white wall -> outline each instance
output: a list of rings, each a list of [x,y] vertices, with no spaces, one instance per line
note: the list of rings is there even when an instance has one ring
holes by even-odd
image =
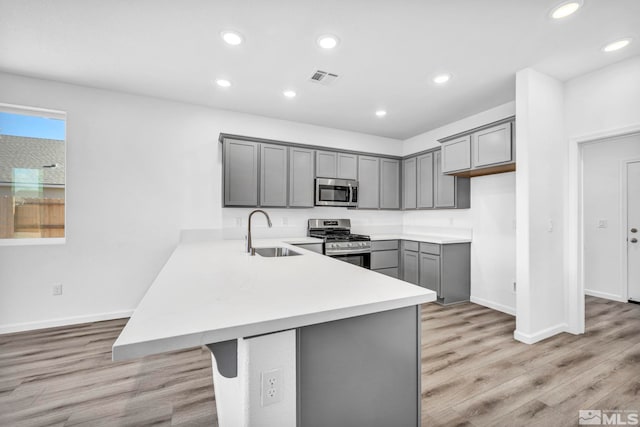
[[[532,343],[565,330],[567,326],[565,298],[564,242],[563,230],[565,193],[565,170],[567,151],[564,141],[564,89],[562,83],[532,69],[525,69],[516,74],[516,113],[518,120],[516,131],[516,219],[517,223],[516,236],[517,317],[515,337],[523,342]]]
[[[515,278],[515,173],[504,173],[487,176],[471,178],[471,209],[460,210],[406,211],[403,218],[403,227],[406,233],[449,231],[459,229],[473,229],[473,242],[471,246],[471,300],[477,303],[515,315],[516,306],[513,285]],[[514,115],[515,111],[515,103],[511,102],[419,135],[405,141],[404,153],[406,155],[439,146],[438,139]]]
[[[624,213],[622,209],[623,189],[621,185],[621,176],[626,173],[626,166],[622,160],[640,160],[640,134],[618,138],[598,143],[586,144],[583,148],[583,180],[584,224],[585,290],[587,294],[626,302],[626,284],[621,273],[622,258],[626,256],[626,230],[624,230]],[[599,227],[599,221],[606,221],[606,227]]]
[[[5,103],[67,111],[67,243],[63,245],[0,247],[0,332],[4,332],[128,315],[135,307],[178,241],[180,228],[221,228],[228,217],[221,207],[221,147],[216,138],[222,132],[395,155],[401,155],[402,141],[243,114],[5,74],[0,74],[0,92]],[[367,212],[368,221],[375,225],[377,215],[384,224],[390,221],[387,213]],[[63,283],[64,295],[55,297],[51,295],[52,283]]]

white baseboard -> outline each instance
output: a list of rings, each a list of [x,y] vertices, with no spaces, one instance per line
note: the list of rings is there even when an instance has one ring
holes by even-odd
[[[604,292],[589,290],[585,289],[585,295],[587,295],[602,298],[616,301],[621,302],[629,302],[621,296]]]
[[[514,338],[526,344],[533,344],[555,335],[562,332],[566,332],[568,330],[568,326],[565,322],[545,329],[540,331],[533,334],[526,334],[517,330],[514,333]]]
[[[517,314],[515,308],[511,307],[484,299],[472,296],[471,295],[470,301],[477,304],[514,316]]]
[[[100,321],[117,319],[130,317],[134,310],[126,310],[122,311],[96,314],[95,315],[75,316],[63,318],[59,318],[42,321],[19,323],[0,325],[0,334],[3,334],[41,329],[78,324]]]

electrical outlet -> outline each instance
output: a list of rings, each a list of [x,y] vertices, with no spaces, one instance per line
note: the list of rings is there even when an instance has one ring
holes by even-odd
[[[275,369],[273,370],[261,372],[261,402],[263,407],[274,404],[282,400],[283,386],[282,369]]]
[[[601,219],[599,220],[598,221],[598,228],[607,228],[608,226],[608,221],[605,219]]]
[[[52,295],[54,296],[58,296],[63,294],[63,285],[59,283],[52,285]]]

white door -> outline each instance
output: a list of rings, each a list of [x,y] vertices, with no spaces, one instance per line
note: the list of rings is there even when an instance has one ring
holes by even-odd
[[[627,164],[627,239],[628,299],[635,301],[640,302],[640,161],[638,162],[632,162]]]

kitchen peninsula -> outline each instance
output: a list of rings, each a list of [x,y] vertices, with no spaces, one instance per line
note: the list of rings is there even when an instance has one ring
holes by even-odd
[[[420,421],[420,304],[436,300],[436,294],[429,290],[296,247],[291,244],[313,243],[313,238],[256,241],[255,248],[278,247],[290,250],[289,256],[273,257],[247,254],[241,240],[229,240],[183,243],[178,246],[142,300],[113,347],[113,360],[123,360],[206,344],[212,352],[217,411],[221,426],[313,426],[317,425],[418,426]]]

